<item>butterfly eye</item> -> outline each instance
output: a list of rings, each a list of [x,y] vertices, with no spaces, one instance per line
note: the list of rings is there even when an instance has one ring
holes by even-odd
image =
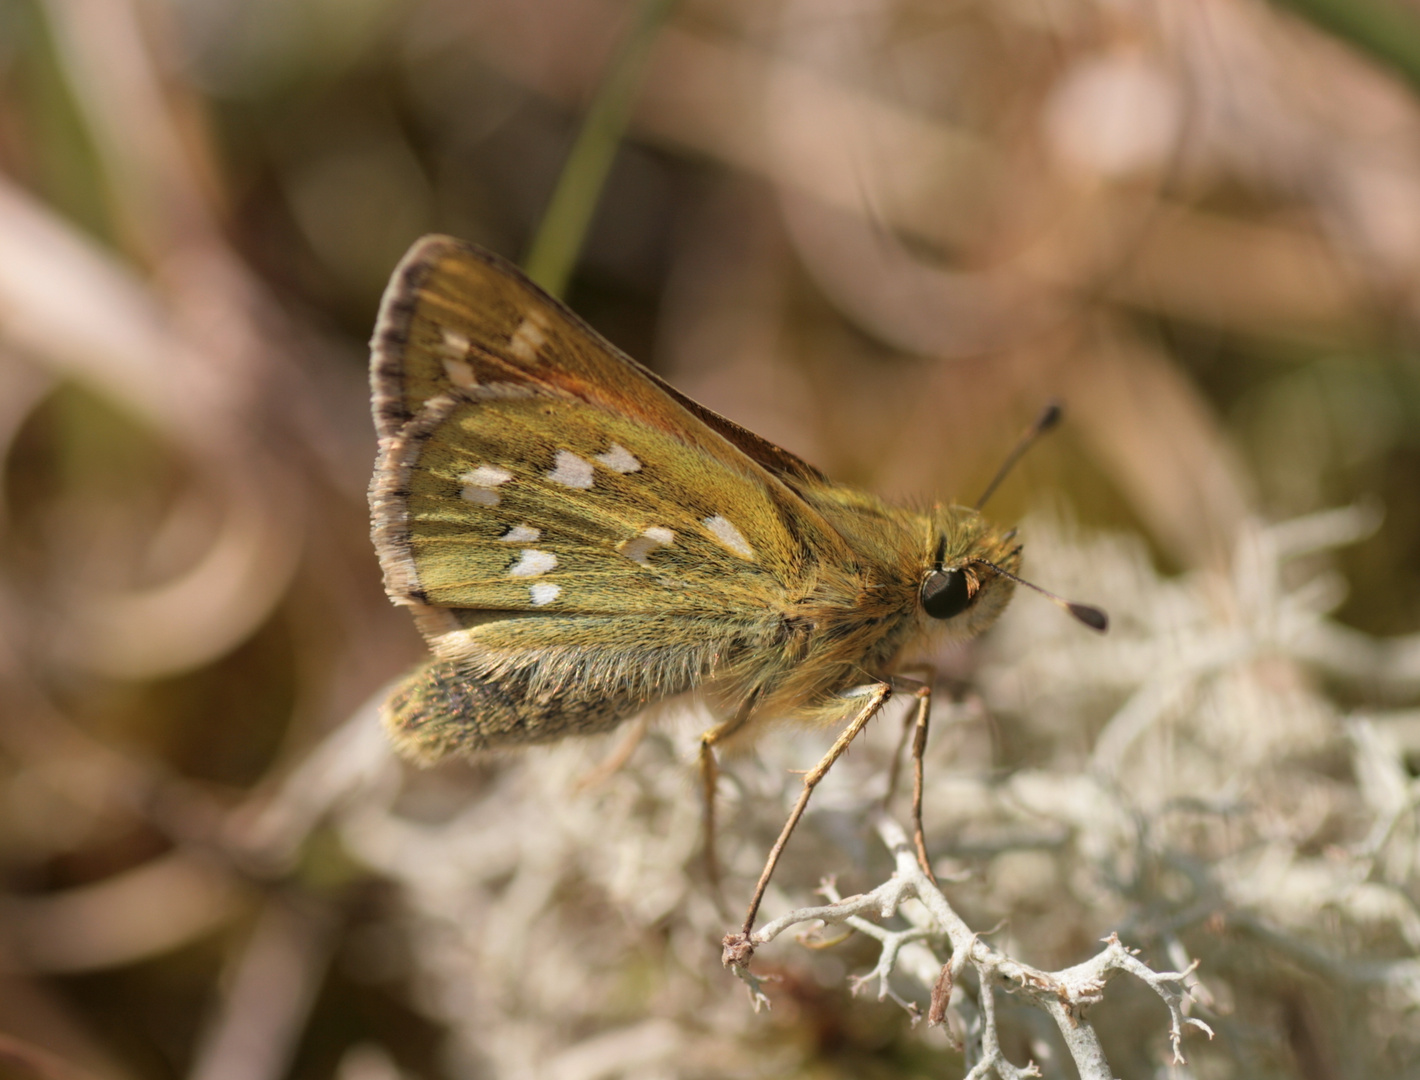
[[[922,585],[920,597],[923,608],[929,616],[938,619],[952,618],[965,610],[975,600],[965,572],[959,569],[935,570],[929,574]]]

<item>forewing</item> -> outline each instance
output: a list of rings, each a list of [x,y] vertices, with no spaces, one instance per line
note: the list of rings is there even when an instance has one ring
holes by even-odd
[[[433,235],[418,240],[396,269],[384,299],[374,337],[372,373],[377,430],[382,438],[392,437],[437,395],[495,384],[516,384],[566,394],[668,431],[715,457],[724,455],[723,440],[772,473],[821,481],[821,473],[795,456],[687,398],[619,351],[566,307],[529,281],[518,269],[492,253],[450,237]]]

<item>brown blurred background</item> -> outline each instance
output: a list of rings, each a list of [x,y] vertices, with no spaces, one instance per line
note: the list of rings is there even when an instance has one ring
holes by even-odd
[[[0,0],[0,831],[0,1071],[22,1076],[250,1080],[451,1075],[414,977],[380,977],[390,888],[316,831],[296,858],[277,858],[247,828],[270,792],[327,733],[422,652],[411,624],[383,598],[363,498],[372,458],[364,348],[389,269],[420,233],[446,231],[518,259],[527,253],[589,102],[636,10],[626,0]],[[1394,0],[1288,6],[1236,0],[1127,3],[1093,0],[681,0],[656,36],[635,105],[566,298],[606,336],[698,399],[848,480],[896,497],[973,499],[1019,430],[1049,396],[1066,401],[1069,423],[1019,468],[991,505],[1000,521],[1046,504],[1088,528],[1139,532],[1164,573],[1224,571],[1243,525],[1371,499],[1385,523],[1338,560],[1351,589],[1337,618],[1368,635],[1414,634],[1420,622],[1420,157],[1420,8]],[[259,946],[289,1028],[226,1057],[213,1049],[214,1015]]]

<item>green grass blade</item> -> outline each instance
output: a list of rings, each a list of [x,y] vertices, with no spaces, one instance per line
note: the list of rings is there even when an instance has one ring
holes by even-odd
[[[1291,9],[1397,72],[1409,82],[1413,90],[1420,91],[1420,21],[1413,9],[1392,0],[1280,0],[1280,6]]]
[[[631,30],[612,59],[606,75],[592,103],[531,246],[524,267],[530,277],[555,297],[563,295],[630,116],[630,112],[656,34],[674,7],[676,0],[642,0]]]

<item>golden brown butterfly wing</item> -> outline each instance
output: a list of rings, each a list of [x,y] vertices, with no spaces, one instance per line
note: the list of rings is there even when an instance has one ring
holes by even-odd
[[[388,442],[375,491],[381,544],[393,595],[424,605],[492,611],[619,616],[706,617],[744,610],[757,618],[789,592],[803,589],[808,560],[785,512],[759,474],[687,449],[679,439],[637,420],[537,388],[496,384],[433,399]]]
[[[824,475],[798,457],[689,399],[610,344],[567,307],[546,294],[508,261],[476,246],[441,234],[419,239],[396,268],[380,313],[371,347],[375,421],[381,439],[394,435],[431,398],[451,390],[504,382],[533,385],[571,395],[676,434],[715,456],[721,452],[716,434],[772,473],[823,482]],[[700,423],[687,423],[686,412]]]

